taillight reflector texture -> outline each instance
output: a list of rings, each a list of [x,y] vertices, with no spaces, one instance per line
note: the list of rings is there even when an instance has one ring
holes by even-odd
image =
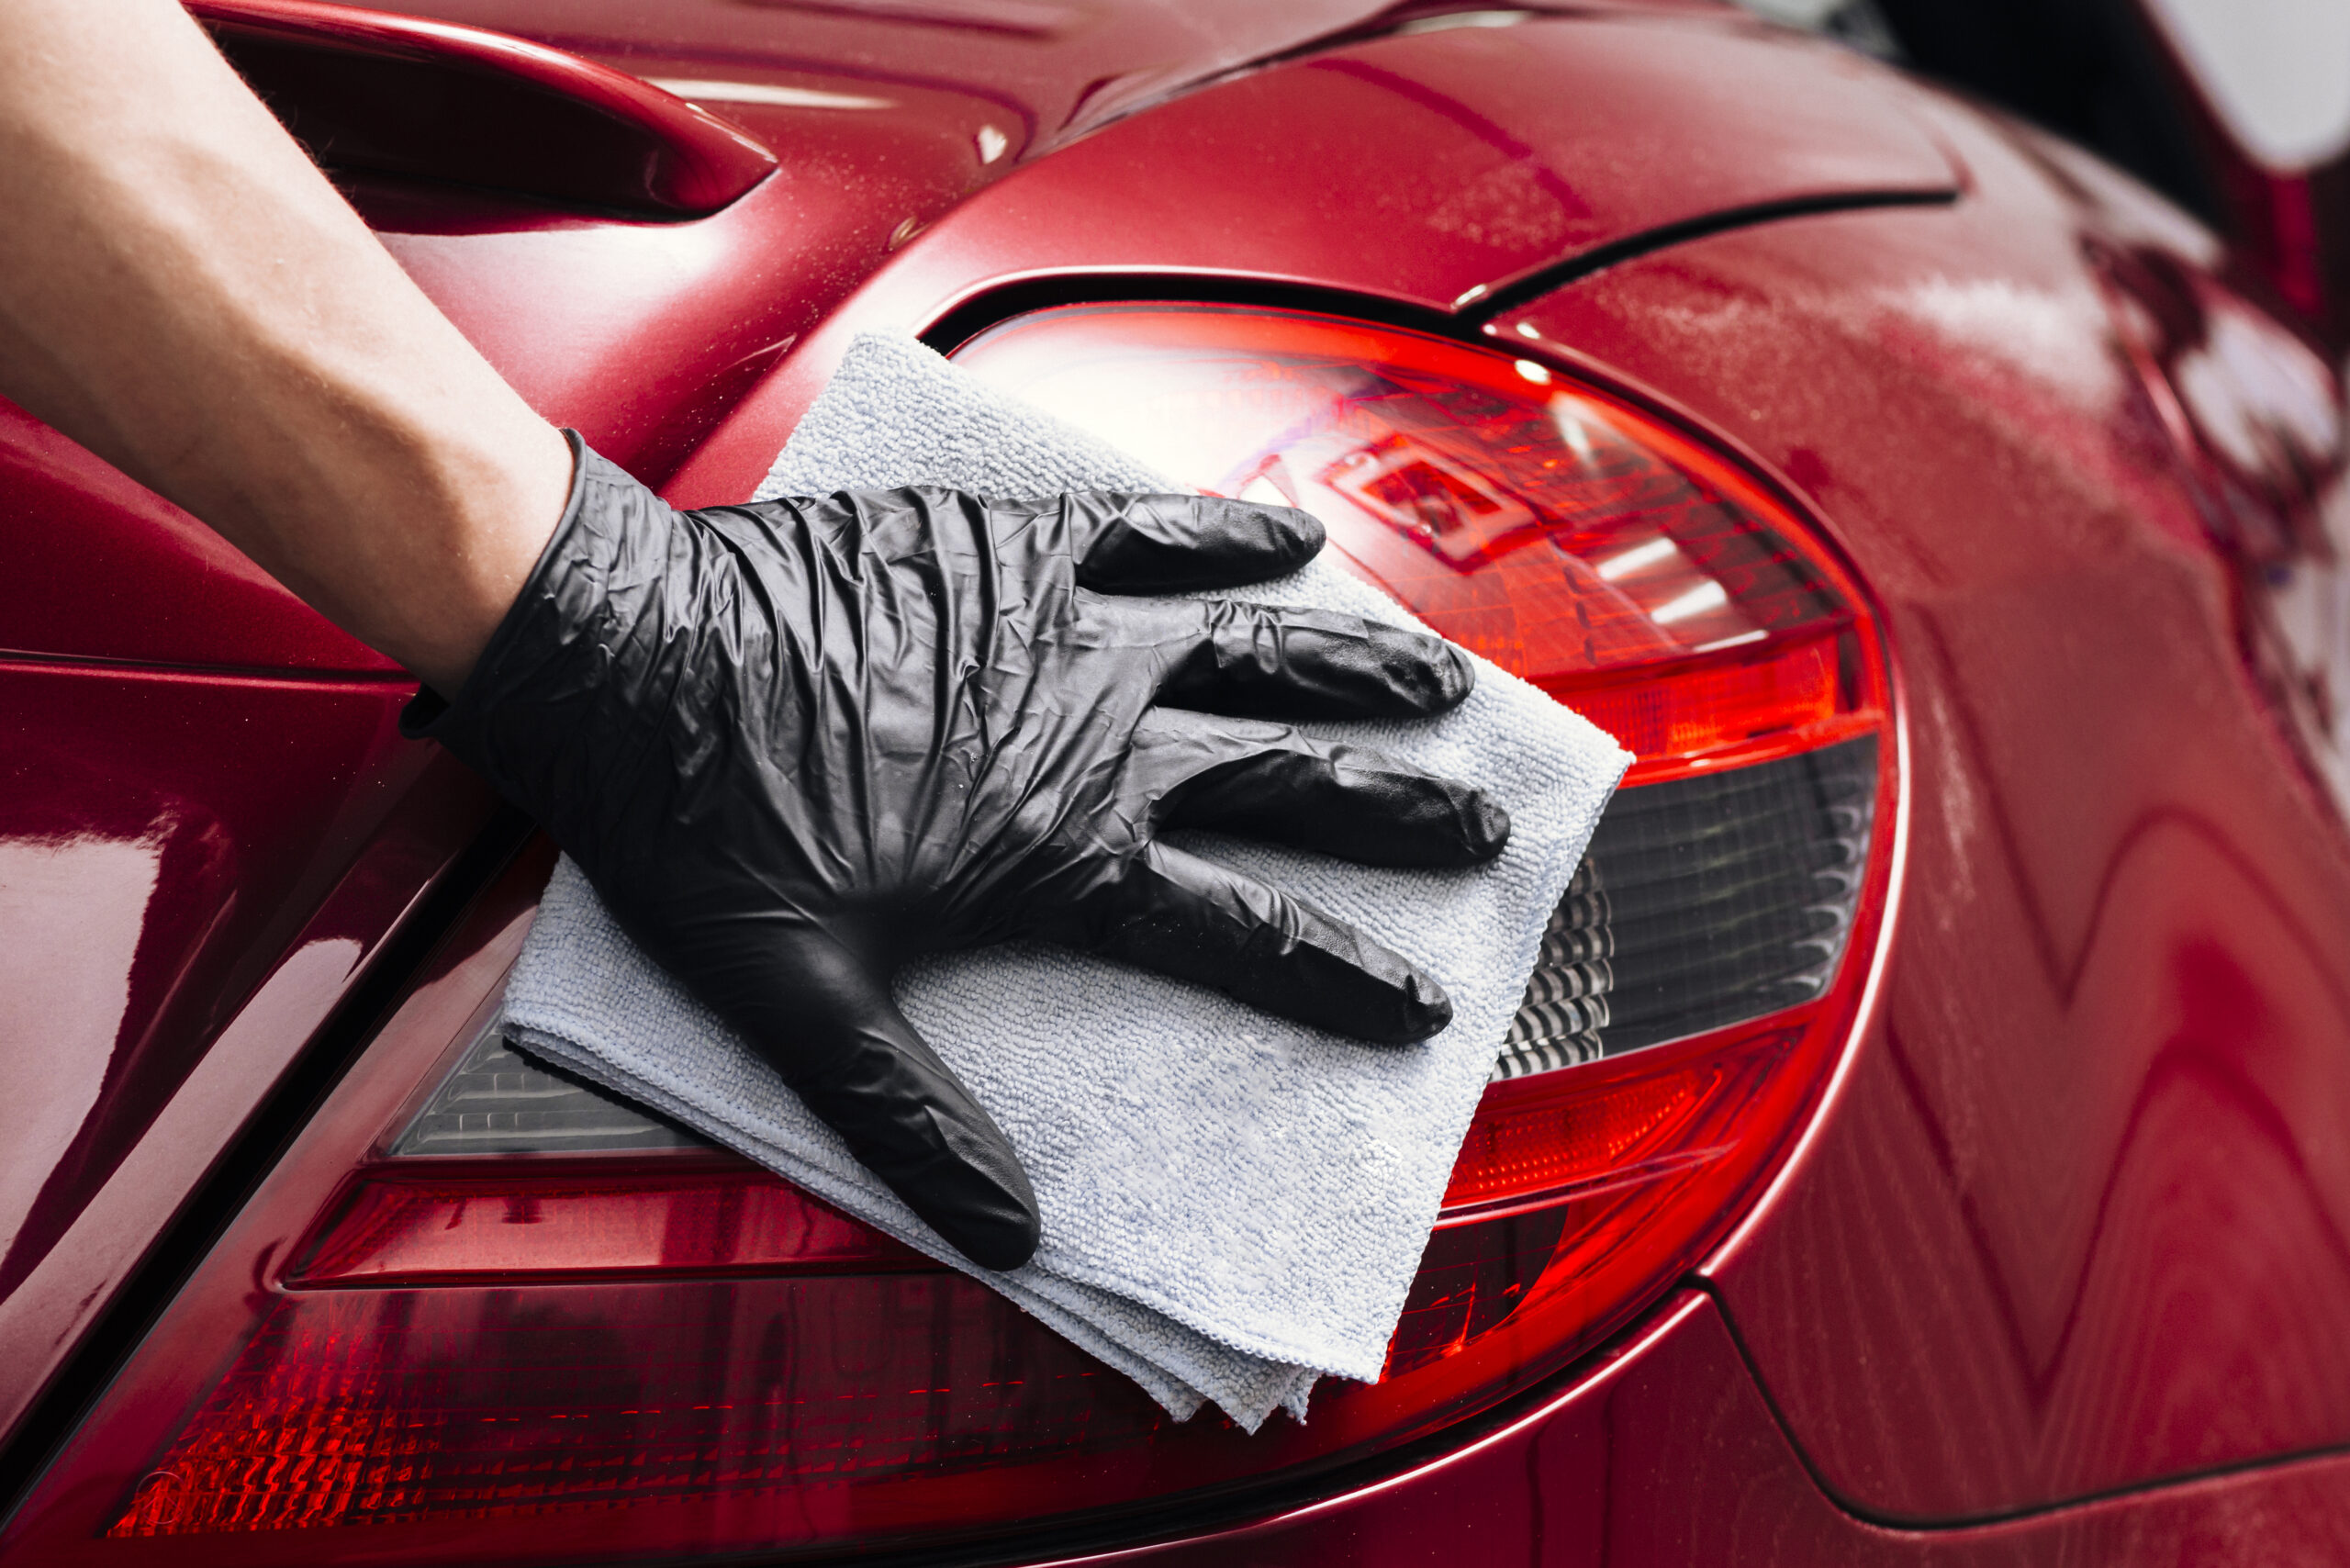
[[[699,1147],[703,1142],[695,1135],[553,1070],[508,1046],[494,1027],[486,1029],[398,1136],[390,1151],[396,1156],[483,1156],[660,1149]]]
[[[1624,790],[1610,803],[1568,892],[1552,915],[1528,992],[1504,1042],[1494,1074],[1505,1078],[1549,1070],[1696,1034],[1809,1001],[1824,993],[1843,955],[1863,891],[1879,782],[1876,740],[1865,738],[1751,766]]]
[[[340,1536],[534,1519],[578,1553],[611,1529],[643,1551],[643,1510],[720,1502],[776,1511],[768,1540],[805,1544],[827,1519],[915,1530],[940,1522],[938,1490],[1020,1484],[1019,1466],[1127,1448],[1147,1439],[1160,1416],[1140,1391],[1065,1342],[1039,1335],[1006,1300],[962,1275],[928,1271],[867,1278],[291,1294],[277,1305],[113,1524],[111,1537],[235,1538],[329,1529]],[[1002,1365],[1007,1339],[1023,1346],[1016,1368]],[[296,1553],[323,1550],[315,1539],[285,1544]],[[533,1535],[520,1545],[535,1557],[548,1538]],[[1052,1506],[1031,1486],[1028,1506]]]
[[[964,363],[1202,488],[1304,503],[1324,518],[1341,558],[1449,633],[1573,704],[1639,754],[1561,904],[1460,1158],[1379,1383],[1322,1385],[1304,1427],[1279,1417],[1252,1438],[1209,1416],[1178,1426],[1135,1387],[1002,1301],[769,1176],[505,1047],[487,1025],[533,872],[493,898],[457,946],[471,956],[411,998],[202,1268],[10,1528],[7,1544],[58,1562],[295,1563],[346,1550],[383,1563],[598,1562],[935,1545],[1096,1519],[1106,1531],[1177,1527],[1210,1498],[1277,1475],[1291,1483],[1439,1429],[1562,1370],[1683,1275],[1735,1221],[1804,1122],[1852,1025],[1886,894],[1895,763],[1883,649],[1857,585],[1801,517],[1698,439],[1554,367],[1415,333],[1301,313],[1146,305],[1073,308],[1015,319],[963,349]]]

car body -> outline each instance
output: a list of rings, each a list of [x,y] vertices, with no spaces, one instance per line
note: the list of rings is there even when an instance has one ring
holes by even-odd
[[[423,21],[286,0],[222,0],[198,9],[415,277],[534,405],[685,506],[743,499],[858,330],[909,330],[1080,417],[1123,375],[1189,374],[1136,343],[1354,331],[1500,399],[1580,397],[1655,470],[1696,476],[1799,561],[1862,670],[1818,734],[1872,745],[1824,988],[1773,1047],[1734,1180],[1676,1188],[1682,1230],[1628,1227],[1589,1310],[1504,1304],[1394,1379],[1274,1439],[1156,1428],[1030,1476],[990,1449],[949,1497],[914,1462],[889,1473],[916,1503],[800,1479],[721,1507],[728,1464],[696,1448],[661,1494],[532,1492],[551,1451],[514,1446],[476,1494],[375,1516],[183,1515],[190,1425],[282,1418],[273,1313],[337,1313],[346,1338],[473,1290],[511,1314],[579,1292],[850,1290],[934,1319],[939,1395],[971,1355],[1091,1378],[1028,1326],[855,1238],[824,1268],[747,1255],[333,1272],[325,1244],[473,1058],[549,857],[467,773],[394,726],[411,685],[182,515],[13,409],[0,431],[0,1038],[16,1119],[0,1169],[0,1425],[9,1432],[6,1562],[679,1561],[858,1554],[993,1562],[2333,1562],[2350,1551],[2350,857],[2339,702],[2350,689],[2342,398],[2323,290],[2279,291],[2260,260],[2078,148],[1850,51],[1698,0],[1608,0],[1506,9],[1019,0],[434,0]],[[1521,1081],[1623,1088],[1719,1060],[1665,1039]],[[366,1436],[315,1399],[297,1443],[237,1473],[247,1496]],[[666,1426],[636,1396],[602,1398],[631,1477],[663,1469]],[[1684,787],[1730,753],[1663,746],[1634,788]],[[1589,1182],[1438,1234],[1587,1211]],[[1425,474],[1411,506],[1351,525],[1377,551],[1432,516]],[[688,1156],[680,1180],[783,1203],[725,1163]],[[1085,351],[1114,371],[1055,394],[1052,366]],[[454,1361],[507,1353],[468,1317]],[[1729,654],[1680,644],[1660,681]],[[1451,518],[1497,505],[1462,473]],[[614,1366],[581,1338],[561,1367]]]

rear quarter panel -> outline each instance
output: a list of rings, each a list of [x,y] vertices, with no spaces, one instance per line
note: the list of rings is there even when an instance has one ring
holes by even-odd
[[[1496,326],[1505,336],[1626,371],[1738,440],[1819,503],[1884,599],[1907,696],[1913,812],[1908,871],[1881,1005],[1807,1153],[1707,1273],[1796,1440],[1839,1500],[1879,1519],[1946,1521],[2030,1507],[2350,1440],[2350,870],[2338,813],[2262,700],[2243,660],[2232,573],[2208,541],[2187,474],[2115,336],[2094,247],[2156,247],[2188,266],[2219,260],[2209,241],[2114,179],[2089,185],[2024,138],[1946,105],[1937,123],[1971,174],[1969,197],[1947,210],[1806,218],[1666,250],[1578,283]]]

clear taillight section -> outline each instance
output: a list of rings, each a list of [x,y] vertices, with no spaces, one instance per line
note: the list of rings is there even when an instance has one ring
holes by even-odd
[[[1460,1162],[1379,1383],[1323,1385],[1304,1427],[1280,1417],[1252,1438],[1209,1416],[1178,1426],[1137,1390],[1003,1301],[766,1174],[507,1048],[487,1025],[543,859],[487,900],[442,972],[411,997],[173,1306],[8,1529],[6,1546],[53,1562],[268,1564],[347,1551],[377,1562],[599,1562],[927,1545],[1197,1505],[1276,1475],[1292,1482],[1439,1429],[1560,1372],[1680,1277],[1730,1225],[1802,1125],[1852,1025],[1886,893],[1895,762],[1882,644],[1852,577],[1801,518],[1699,440],[1550,367],[1449,341],[1304,313],[1104,305],[1022,317],[963,349],[963,363],[1203,488],[1305,504],[1324,518],[1341,557],[1448,633],[1536,681],[1620,737],[1639,757],[1558,911]]]

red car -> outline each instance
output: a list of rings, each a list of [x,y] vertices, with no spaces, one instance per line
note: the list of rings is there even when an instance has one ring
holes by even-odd
[[[2246,162],[2191,94],[2172,100],[2225,238],[2076,146],[1851,50],[1700,0],[1560,0],[1499,10],[1354,0],[417,0],[437,21],[285,0],[196,0],[226,49],[438,302],[539,409],[684,505],[746,497],[856,331],[896,327],[1203,487],[1308,505],[1352,568],[1614,732],[1639,757],[1554,920],[1379,1383],[1325,1383],[1305,1423],[1185,1423],[1004,1302],[740,1162],[507,1049],[495,1011],[553,852],[448,757],[396,734],[408,678],[316,617],[204,529],[12,409],[0,413],[0,1280],[1,1561],[19,1565],[678,1563],[845,1558],[991,1562],[2328,1562],[2350,1560],[2350,514],[2338,374],[2350,162],[2284,176]]]

